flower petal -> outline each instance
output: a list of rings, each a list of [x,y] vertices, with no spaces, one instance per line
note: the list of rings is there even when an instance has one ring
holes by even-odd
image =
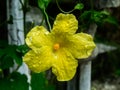
[[[93,49],[95,48],[95,44],[94,44],[92,36],[84,33],[79,33],[68,37],[70,41],[68,43],[66,47],[68,51],[70,51],[75,58],[80,59],[89,57],[92,53]]]
[[[29,47],[33,49],[34,48],[40,48],[41,46],[45,46],[51,44],[50,41],[50,36],[48,31],[42,26],[37,26],[35,27],[28,33],[26,38],[26,42]]]
[[[62,49],[63,50],[58,51],[56,54],[56,59],[52,67],[52,72],[57,76],[57,80],[60,81],[67,81],[71,79],[72,79],[76,72],[76,67],[77,69],[78,64],[77,60],[71,55],[72,54],[67,51]]]
[[[47,70],[52,66],[52,59],[53,61],[51,50],[49,47],[42,47],[41,49],[40,47],[40,51],[39,49],[37,53],[32,50],[31,49],[28,53],[27,52],[23,58],[23,60],[28,66],[31,70],[37,73]]]
[[[64,32],[75,33],[78,28],[78,21],[77,21],[75,16],[72,14],[60,14],[62,13],[58,14],[54,23],[52,32],[58,33],[59,32]]]

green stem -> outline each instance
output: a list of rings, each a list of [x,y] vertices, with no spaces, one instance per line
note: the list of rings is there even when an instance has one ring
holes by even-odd
[[[75,9],[73,9],[67,12],[63,10],[62,9],[59,4],[57,0],[56,1],[56,3],[59,9],[62,13],[67,13],[65,14],[73,12]]]
[[[48,16],[44,8],[44,12],[47,22],[48,26],[51,32],[51,27]]]

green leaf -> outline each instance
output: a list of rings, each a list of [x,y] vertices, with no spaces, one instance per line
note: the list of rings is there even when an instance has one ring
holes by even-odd
[[[45,76],[45,73],[32,73],[31,82],[31,86],[32,90],[55,90],[55,86],[54,85],[50,85],[48,82],[48,81]],[[36,83],[36,81],[37,81],[37,82]]]
[[[12,89],[10,90],[29,90],[29,83],[27,81],[27,76],[23,74],[17,73],[19,72],[15,72],[11,74],[11,79],[12,79],[11,83]]]
[[[22,54],[16,51],[17,47],[16,45],[9,45],[4,49],[5,55],[6,55],[10,57],[14,60],[15,60],[17,64],[21,65],[22,63]]]
[[[105,17],[104,22],[107,22],[114,25],[119,26],[118,20],[115,18],[111,16],[110,16],[106,18]]]
[[[6,78],[0,79],[0,90],[29,90],[29,84],[27,82],[27,77],[26,76],[21,74],[17,72],[15,72],[10,75],[11,77],[10,78]]]
[[[0,79],[0,90],[13,90],[11,88],[11,84],[10,80],[9,80],[5,78],[4,79]]]
[[[3,41],[0,41],[1,45],[0,43],[0,68],[3,69],[8,69],[8,68],[13,66],[14,62],[13,64],[13,59],[10,57],[12,56],[10,56],[7,54],[5,54],[9,51],[5,51],[6,47],[8,46],[7,42]]]
[[[101,11],[100,13],[108,16],[109,15],[111,14],[107,11],[105,10]]]
[[[55,87],[55,85],[47,85],[46,89],[44,90],[56,90]]]
[[[25,45],[18,46],[16,45],[6,45],[5,47],[1,46],[0,51],[0,57],[2,61],[3,64],[4,63],[7,62],[7,58],[9,61],[9,57],[11,62],[12,60],[11,59],[15,60],[15,61],[18,65],[22,65],[22,56],[27,52],[29,48]],[[4,60],[2,60],[2,59],[3,59]],[[4,61],[5,62],[3,62],[3,61]],[[11,66],[11,65],[10,64],[10,66]]]
[[[4,47],[6,48],[0,49],[0,57],[3,57],[1,56],[5,57],[6,57],[6,56],[11,58],[16,61],[17,64],[21,65],[22,63],[22,53],[17,52],[17,47],[19,46],[13,45],[7,45],[9,46]]]
[[[14,64],[13,59],[10,57],[6,55],[6,56],[1,57],[0,60],[0,68],[3,69],[7,69],[13,66]]]
[[[89,24],[94,22],[95,23],[98,25],[102,25],[106,22],[107,22],[114,25],[118,26],[118,21],[112,16],[111,16],[109,12],[105,11],[101,11],[89,10],[90,11],[85,11],[85,12],[81,14],[80,19],[80,21],[84,22],[85,24]]]
[[[32,73],[31,82],[31,84],[32,90],[45,90],[45,85],[47,82],[45,78],[45,77],[44,73]],[[37,81],[37,82],[36,83],[36,81]]]
[[[79,22],[83,23],[82,24],[82,26],[86,28],[87,27],[89,27],[89,24],[93,22],[91,19],[91,15],[92,11],[85,11],[80,15]]]
[[[85,11],[81,14],[80,19],[83,20],[90,19],[91,13],[91,11]]]
[[[74,9],[82,10],[84,8],[84,4],[80,3],[76,4],[78,5],[75,5]]]
[[[26,45],[20,45],[18,46],[17,46],[16,50],[17,52],[22,54],[23,55],[29,51],[29,47]]]
[[[52,0],[38,0],[38,5],[40,9],[45,10],[50,2]]]

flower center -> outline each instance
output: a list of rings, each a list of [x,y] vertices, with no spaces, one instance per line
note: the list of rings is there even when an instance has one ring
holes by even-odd
[[[60,47],[59,43],[55,43],[57,44],[54,44],[53,48],[55,49],[53,50],[58,50]]]

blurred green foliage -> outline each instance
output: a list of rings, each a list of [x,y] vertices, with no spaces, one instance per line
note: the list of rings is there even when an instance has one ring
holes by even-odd
[[[6,41],[0,40],[0,90],[29,90],[28,87],[29,85],[27,81],[27,76],[19,73],[20,72],[17,72],[18,67],[22,65],[22,60],[23,52],[24,52],[29,48],[25,48],[25,46],[21,45],[22,46],[12,45],[8,45],[8,43]],[[13,72],[10,72],[10,68],[14,66],[16,64],[14,63],[15,61],[18,66]]]
[[[23,45],[18,46],[16,45],[9,45],[5,42],[4,41],[0,41],[1,45],[0,43],[0,59],[1,63],[0,64],[0,68],[5,69],[9,68],[9,67],[13,66],[14,62],[13,64],[14,60],[18,65],[22,65],[22,56],[23,56],[25,52],[27,52],[28,49],[27,46]],[[9,63],[8,61],[9,59]]]
[[[39,8],[43,11],[47,8],[48,4],[52,1],[50,0],[38,0],[38,4]]]
[[[31,81],[32,82],[28,83],[27,79],[28,80],[27,76],[23,74],[21,74],[17,71],[22,64],[23,63],[22,58],[22,56],[30,49],[25,45],[8,45],[6,41],[4,41],[0,40],[0,90],[29,90],[29,86],[31,86],[32,90],[55,90],[55,86],[50,84],[46,78],[45,75],[45,73],[32,73],[31,76]],[[15,61],[17,66],[16,69],[11,72],[10,73],[10,68],[11,68],[15,65]]]
[[[89,11],[85,11],[79,16],[79,20],[81,28],[79,29],[87,29],[87,26],[88,28],[91,23],[95,23],[99,26],[101,27],[102,26],[106,23],[108,23],[112,24],[117,27],[119,26],[118,21],[116,18],[111,15],[110,14],[109,12],[104,10],[100,11],[92,10],[87,10]]]
[[[29,84],[27,83],[27,79],[26,75],[23,75],[17,72],[14,72],[8,75],[10,76],[6,78],[0,78],[0,90],[29,90]]]
[[[50,84],[46,78],[45,75],[46,77],[45,73],[32,73],[31,76],[31,86],[32,90],[55,90],[55,85]],[[37,83],[36,84],[36,82],[37,82]]]

